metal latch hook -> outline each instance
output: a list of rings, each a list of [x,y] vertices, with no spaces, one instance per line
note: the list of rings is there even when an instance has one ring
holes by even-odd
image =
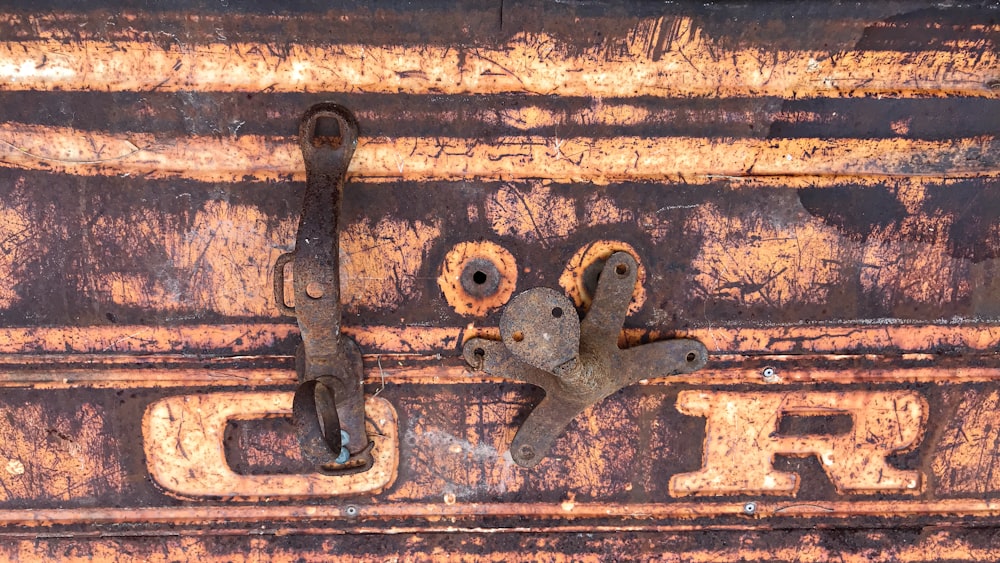
[[[299,142],[306,168],[306,187],[294,251],[280,256],[276,262],[273,277],[276,302],[282,313],[296,317],[302,338],[296,360],[299,383],[293,402],[293,415],[305,456],[331,474],[347,474],[368,470],[374,463],[365,424],[362,357],[357,343],[341,334],[341,316],[339,266],[339,217],[345,177],[358,140],[358,125],[350,110],[330,102],[315,105],[306,112],[300,124]],[[285,269],[290,263],[293,270],[294,306],[288,306],[284,296]]]

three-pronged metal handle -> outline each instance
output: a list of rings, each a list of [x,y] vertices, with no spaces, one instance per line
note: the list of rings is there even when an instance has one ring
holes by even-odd
[[[707,349],[700,342],[688,339],[665,340],[621,350],[618,342],[637,277],[637,263],[629,253],[617,252],[608,259],[601,273],[591,307],[581,322],[571,301],[561,293],[547,288],[532,289],[518,295],[507,305],[500,322],[501,341],[473,338],[464,345],[464,357],[469,364],[494,376],[526,382],[544,388],[545,398],[533,409],[516,434],[511,446],[512,459],[522,467],[532,468],[547,455],[554,441],[577,415],[623,387],[647,378],[692,372],[704,366],[707,360]]]
[[[295,250],[278,258],[274,273],[274,290],[277,303],[282,312],[297,317],[302,340],[297,356],[297,368],[300,384],[293,400],[293,415],[305,455],[326,473],[343,474],[367,470],[372,464],[371,445],[365,428],[362,359],[356,343],[341,334],[338,222],[345,177],[357,143],[358,129],[356,120],[346,108],[332,103],[321,103],[310,108],[301,120],[299,142],[306,166],[307,180]],[[284,275],[287,264],[293,265],[294,307],[286,304],[284,292]]]

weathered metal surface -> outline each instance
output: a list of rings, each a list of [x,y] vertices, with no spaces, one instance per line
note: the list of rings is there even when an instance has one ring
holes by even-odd
[[[457,562],[489,557],[505,561],[598,562],[626,554],[633,559],[675,563],[759,560],[780,563],[818,563],[832,560],[847,563],[879,563],[951,561],[976,563],[1000,558],[995,530],[970,528],[939,530],[867,530],[702,531],[697,534],[598,530],[578,533],[486,534],[455,533],[415,536],[407,533],[383,535],[373,542],[370,535],[314,535],[163,537],[132,537],[96,538],[82,544],[55,539],[18,539],[0,544],[0,556],[15,560],[106,561],[171,561],[191,558],[211,562],[296,561],[317,559],[336,562],[362,560],[438,561]]]
[[[0,484],[0,558],[269,560],[358,558],[457,559],[482,552],[495,560],[647,558],[671,560],[898,561],[998,559],[994,530],[1000,519],[995,447],[1000,301],[1000,190],[998,28],[996,3],[945,5],[926,2],[713,4],[485,2],[318,6],[309,0],[202,3],[178,0],[166,10],[117,0],[81,4],[41,0],[0,11]],[[149,408],[195,397],[286,398],[295,386],[296,325],[281,317],[272,292],[274,261],[292,249],[306,177],[296,138],[301,111],[329,99],[356,110],[363,127],[345,190],[339,236],[343,330],[364,352],[365,393],[397,411],[395,427],[368,412],[373,441],[399,444],[375,448],[377,473],[320,477],[300,454],[284,407],[219,427],[210,410],[166,420],[200,447],[151,455],[141,423]],[[465,371],[458,353],[469,337],[498,338],[502,307],[513,295],[531,287],[559,287],[582,313],[590,306],[601,260],[622,249],[638,259],[638,281],[624,324],[622,348],[670,338],[695,338],[710,351],[705,369],[665,379],[663,372],[614,394],[573,421],[548,457],[529,472],[504,455],[513,434],[542,396],[539,389]],[[204,469],[204,496],[169,491],[170,468]],[[260,499],[254,483],[280,484],[284,497]]]
[[[426,529],[524,526],[575,530],[595,526],[621,526],[633,529],[752,527],[872,526],[960,522],[972,516],[983,524],[997,522],[1000,483],[989,470],[998,454],[992,446],[998,425],[996,365],[986,364],[978,378],[929,359],[923,368],[882,361],[792,359],[770,364],[778,376],[765,381],[760,364],[712,369],[629,387],[574,420],[548,457],[531,470],[519,468],[505,452],[519,419],[540,396],[531,387],[477,380],[457,365],[390,371],[383,383],[377,373],[367,389],[399,412],[397,478],[381,493],[291,501],[270,497],[266,503],[249,504],[218,497],[253,496],[244,491],[224,491],[195,500],[176,498],[149,478],[149,459],[138,446],[151,439],[134,422],[160,401],[196,401],[209,414],[216,386],[134,388],[127,383],[67,389],[9,388],[3,393],[4,495],[0,502],[2,524],[70,534],[81,525],[120,525],[150,534],[162,525],[234,531],[256,520],[289,529],[370,530],[400,526]],[[248,479],[285,479],[312,466],[299,454],[293,424],[280,418],[234,420],[219,434],[217,415],[183,417],[186,436],[204,435],[204,445],[161,450],[153,464],[219,466],[209,446],[224,443],[228,466]],[[242,381],[245,390],[288,399],[287,384],[276,386],[248,368],[215,377]],[[301,484],[302,489],[287,488],[281,497],[308,497],[314,489]],[[726,471],[707,486],[701,477],[721,467]],[[748,501],[757,503],[752,517],[743,512]],[[758,449],[745,437],[760,434]],[[740,432],[723,432],[727,424],[740,427]]]
[[[525,468],[533,468],[546,456],[555,440],[576,416],[626,386],[648,378],[653,374],[661,376],[690,373],[705,366],[708,352],[702,343],[689,339],[662,340],[622,350],[617,346],[622,327],[638,278],[638,262],[626,252],[615,252],[602,264],[592,301],[582,322],[574,313],[572,301],[560,293],[547,288],[536,288],[520,294],[508,304],[500,321],[501,341],[473,338],[466,341],[462,352],[469,365],[503,379],[529,383],[545,389],[545,396],[522,423],[510,446],[510,455],[515,462]]]

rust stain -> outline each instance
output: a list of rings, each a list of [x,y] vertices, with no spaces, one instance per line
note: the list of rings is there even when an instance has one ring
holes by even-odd
[[[212,93],[220,100],[328,92],[355,98],[479,96],[466,115],[453,102],[378,125],[412,132],[363,139],[351,172],[362,189],[411,180],[433,190],[435,180],[496,180],[483,200],[414,215],[392,214],[352,222],[342,232],[344,303],[351,314],[372,322],[344,329],[369,353],[365,379],[395,424],[373,427],[387,470],[331,483],[308,475],[242,475],[229,470],[221,444],[226,417],[285,415],[296,331],[290,323],[0,328],[0,388],[25,395],[0,407],[0,524],[70,535],[136,524],[136,535],[180,527],[181,537],[92,537],[67,548],[45,540],[0,543],[0,557],[118,560],[351,559],[396,540],[400,558],[460,560],[476,549],[494,559],[600,560],[611,555],[712,562],[721,558],[789,561],[921,561],[998,559],[988,540],[966,541],[968,530],[930,530],[897,542],[899,530],[851,532],[882,545],[838,554],[836,539],[819,529],[785,533],[772,543],[744,530],[782,527],[854,527],[894,515],[919,527],[931,522],[995,522],[999,330],[991,316],[995,249],[975,241],[1000,239],[990,205],[944,194],[986,212],[965,214],[937,201],[958,177],[978,190],[1000,176],[995,134],[898,114],[933,96],[988,104],[1000,99],[992,39],[939,38],[930,15],[888,39],[870,36],[882,25],[848,18],[808,26],[827,35],[802,40],[785,19],[763,19],[771,27],[716,37],[689,17],[624,17],[613,39],[584,39],[592,18],[574,21],[580,39],[560,39],[558,26],[481,36],[475,42],[368,45],[387,33],[341,37],[348,44],[227,41],[228,17],[166,11],[156,23],[188,30],[170,42],[142,29],[141,13],[98,25],[99,13],[0,14],[0,20],[41,39],[0,42],[0,90],[13,99],[86,91]],[[161,199],[124,217],[80,210],[84,275],[73,279],[81,296],[135,310],[167,311],[171,322],[209,318],[275,319],[269,267],[295,236],[274,198],[258,207],[245,201],[262,196],[243,186],[305,178],[294,139],[274,132],[284,110],[271,109],[252,134],[124,133],[123,120],[80,128],[0,123],[0,162],[15,175],[112,185],[111,176],[230,184],[242,203],[212,201],[179,212]],[[459,325],[495,313],[522,280],[561,275],[560,284],[581,308],[588,304],[587,268],[612,250],[628,249],[651,270],[641,273],[623,340],[628,345],[668,336],[694,336],[713,350],[716,367],[676,379],[657,376],[579,416],[550,459],[533,473],[518,468],[505,450],[535,395],[468,373],[450,358],[465,337],[494,329]],[[37,242],[38,190],[22,185],[0,204],[0,310],[31,301],[15,291],[43,272],[18,267]],[[661,265],[700,303],[719,303],[752,313],[805,304],[845,311],[840,323],[811,323],[792,314],[714,325],[721,317],[669,316],[674,294],[664,300]],[[887,189],[901,211],[891,223],[849,217],[835,196],[810,207],[803,192]],[[493,303],[474,302],[462,295],[455,275],[469,256],[486,254],[504,267]],[[173,271],[104,266],[94,258],[115,238],[146,241]],[[827,107],[862,107],[863,98],[903,101],[869,136]],[[850,416],[852,429],[841,435],[781,435],[782,416]],[[773,455],[816,456],[828,495],[799,486],[810,470],[776,468]],[[147,414],[146,449],[124,443],[118,424],[154,401]],[[248,16],[249,36],[302,25],[296,15]],[[173,495],[226,497],[227,503],[168,499],[146,482],[143,461]],[[429,539],[407,532],[475,531],[477,535],[422,551]],[[686,208],[666,219],[633,188],[663,191],[663,205]],[[693,544],[671,531],[729,527],[725,543],[701,535]],[[544,529],[607,534],[575,549],[560,548],[579,533],[543,536]],[[264,498],[349,495],[341,502],[263,503]],[[774,32],[779,42],[816,45],[815,49],[748,46]],[[337,26],[357,26],[353,13],[327,12],[323,20]],[[494,523],[532,533],[530,539],[499,539]],[[60,393],[110,398],[108,401],[44,402]],[[475,243],[448,222],[467,213]],[[934,34],[934,48],[906,47],[915,34]],[[720,100],[742,100],[713,112],[685,109]],[[691,248],[676,262],[670,253],[671,236]],[[152,130],[165,128],[157,109],[141,115]],[[243,530],[266,525],[276,538],[245,537]],[[920,457],[919,469],[890,455],[909,451]],[[749,516],[742,495],[765,494]],[[752,208],[756,201],[789,203],[787,209]],[[998,24],[966,26],[981,34],[1000,32]],[[209,21],[220,22],[216,38],[205,44]],[[435,135],[457,123],[466,129],[451,137]],[[761,377],[761,365],[777,366],[778,376]],[[918,304],[941,318],[902,310]],[[260,441],[258,462],[277,441]],[[498,109],[489,95],[518,101]],[[686,119],[690,124],[657,130],[661,124]]]
[[[509,431],[502,422],[512,415],[511,401],[516,400],[517,394],[509,391],[502,393],[503,400],[498,401],[485,397],[478,397],[459,392],[442,390],[438,395],[427,399],[442,406],[436,416],[422,417],[407,428],[401,440],[410,455],[401,461],[406,466],[409,479],[402,481],[386,496],[386,500],[398,502],[423,497],[450,507],[460,506],[484,490],[497,496],[521,489],[528,476],[517,467],[506,450],[505,434]],[[448,431],[443,416],[460,422],[453,433]]]
[[[651,95],[669,97],[712,96],[723,97],[768,96],[792,97],[889,95],[894,96],[942,95],[991,96],[997,94],[985,86],[997,61],[996,54],[975,44],[942,51],[777,51],[760,48],[728,49],[705,36],[689,17],[673,20],[670,47],[650,56],[650,31],[665,23],[662,17],[639,20],[631,39],[616,45],[613,53],[601,42],[581,53],[546,33],[519,33],[504,44],[463,49],[427,44],[416,50],[405,46],[348,44],[316,46],[290,43],[277,52],[255,43],[236,42],[203,44],[193,47],[163,46],[144,41],[49,40],[11,41],[0,44],[0,76],[6,89],[133,91],[157,90],[232,91],[339,91],[377,93],[458,94],[507,92],[570,96],[627,97]]]
[[[0,202],[0,280],[4,280],[0,285],[0,308],[8,307],[17,300],[17,295],[10,282],[16,279],[14,273],[18,264],[24,257],[20,247],[33,237],[33,224],[28,215],[18,209],[16,205],[11,205],[6,202]]]
[[[848,242],[838,231],[815,220],[804,220],[805,212],[790,217],[774,214],[774,210],[761,210],[760,215],[744,217],[722,214],[715,204],[710,203],[700,207],[687,221],[688,229],[701,234],[702,245],[692,265],[696,273],[690,291],[692,295],[714,300],[727,300],[742,304],[762,303],[779,307],[790,301],[822,303],[826,301],[828,290],[840,278],[842,265],[849,260]]]
[[[692,265],[696,272],[690,293],[693,298],[729,301],[743,305],[764,304],[778,308],[788,303],[826,303],[831,290],[850,280],[866,294],[875,297],[887,307],[906,302],[927,303],[953,302],[970,297],[975,287],[974,264],[967,258],[955,256],[949,247],[948,232],[953,220],[952,216],[915,213],[905,218],[900,226],[876,227],[863,240],[806,214],[801,207],[787,211],[771,209],[743,217],[723,214],[715,204],[705,204],[688,219],[688,228],[701,234],[702,245]],[[899,191],[903,205],[914,209],[925,197],[922,185],[910,185]]]
[[[1000,402],[1000,393],[994,390],[985,393],[969,391],[962,393],[957,408],[952,414],[940,439],[940,444],[936,449],[930,465],[937,485],[944,494],[985,494],[1000,487],[1000,470],[993,454],[1000,439],[1000,426],[994,421]]]
[[[409,221],[390,218],[384,218],[373,224],[366,221],[349,224],[341,230],[340,250],[341,276],[341,300],[346,311],[357,311],[363,308],[395,308],[410,300],[422,298],[420,287],[425,286],[417,277],[430,247],[442,233],[438,222]]]
[[[349,173],[354,177],[373,178],[436,179],[490,178],[495,179],[545,179],[605,183],[622,180],[660,180],[682,176],[703,183],[720,176],[873,175],[947,177],[994,175],[999,174],[995,136],[986,136],[935,141],[901,138],[875,139],[716,139],[678,136],[657,138],[626,136],[611,138],[514,136],[483,144],[480,139],[407,137],[360,139]],[[13,167],[84,175],[132,175],[150,178],[186,178],[210,182],[304,179],[304,168],[294,139],[253,135],[223,138],[196,136],[164,139],[144,132],[120,135],[61,127],[8,123],[0,124],[0,162]]]
[[[223,350],[236,353],[265,350],[299,333],[293,325],[268,324],[220,324],[216,325],[160,326],[137,325],[121,326],[57,327],[0,327],[0,353],[12,354],[53,352],[58,353],[137,353],[166,354],[196,350],[211,351]]]
[[[950,366],[946,368],[937,367],[901,368],[883,365],[863,368],[851,367],[859,359],[871,360],[874,356],[830,355],[773,355],[753,358],[727,355],[717,357],[734,365],[723,368],[706,368],[694,374],[667,377],[654,373],[638,385],[660,386],[666,384],[703,385],[752,385],[758,387],[771,387],[809,383],[857,384],[862,383],[908,383],[989,382],[1000,379],[1000,373],[994,368]],[[140,357],[155,367],[132,369],[123,366],[136,363],[136,356],[102,356],[92,359],[93,368],[69,368],[50,371],[34,370],[30,373],[14,370],[0,370],[0,388],[17,388],[29,385],[38,390],[93,388],[97,389],[168,388],[202,386],[257,388],[278,385],[292,385],[297,381],[292,369],[227,368],[199,369],[173,366],[163,357]],[[417,367],[400,363],[405,356],[368,356],[376,365],[366,369],[364,383],[380,388],[387,384],[461,384],[502,383],[501,378],[470,373],[465,367],[451,366]],[[67,356],[45,356],[25,360],[25,365],[33,367],[67,360]],[[766,362],[780,365],[778,372],[773,378],[762,378],[760,365]],[[836,368],[801,367],[793,363],[805,361],[821,361],[828,365],[842,364]],[[498,451],[513,438],[513,430],[504,426],[495,431],[507,437],[498,442]],[[934,354],[911,354],[903,357],[910,361],[930,361]],[[510,404],[482,404],[484,410],[496,409],[507,413]],[[510,403],[516,397],[504,395]]]
[[[879,295],[885,303],[897,302],[901,298],[917,302],[939,302],[954,301],[968,297],[973,289],[972,265],[970,261],[951,257],[944,241],[930,244],[909,241],[889,240],[884,241],[872,240],[864,247],[861,259],[862,268],[860,277],[861,287],[872,294]],[[942,223],[939,228],[943,231],[947,225]]]
[[[35,501],[43,497],[55,501],[93,497],[112,491],[120,491],[126,487],[126,469],[120,465],[119,439],[112,435],[105,409],[99,405],[84,402],[76,406],[72,415],[52,411],[37,403],[10,408],[0,408],[0,501],[6,502],[24,500]]]
[[[569,198],[551,194],[550,181],[534,181],[529,183],[529,191],[522,191],[518,185],[509,184],[501,187],[485,204],[486,215],[496,233],[501,236],[513,235],[525,240],[539,243],[546,248],[553,239],[565,238],[579,226],[577,216]]]
[[[274,317],[276,308],[271,287],[272,266],[282,249],[277,241],[293,240],[297,222],[293,219],[285,219],[275,228],[269,228],[266,216],[256,207],[216,201],[207,203],[195,216],[190,227],[182,232],[168,231],[159,225],[155,217],[144,217],[129,224],[98,225],[109,233],[125,230],[140,230],[145,239],[162,241],[169,264],[182,274],[152,280],[152,289],[147,275],[119,273],[110,273],[96,282],[98,292],[109,294],[112,303],[170,310],[210,310],[226,316]]]
[[[992,354],[1000,340],[1000,329],[993,325],[968,322],[905,324],[893,319],[877,319],[858,322],[818,325],[721,326],[671,331],[669,337],[694,338],[706,344],[712,354],[783,354],[826,353],[849,354],[891,350],[895,353],[935,351],[939,349],[960,350],[975,354]],[[37,353],[133,353],[166,354],[196,350],[242,353],[269,350],[279,343],[297,335],[298,331],[293,324],[237,324],[161,326],[133,325],[74,327],[0,327],[0,354]],[[344,332],[356,340],[363,349],[400,353],[434,353],[443,349],[457,349],[461,342],[473,336],[499,338],[496,329],[484,328],[368,325],[344,327]],[[636,344],[643,340],[662,336],[655,331],[628,329],[623,332],[625,342]]]
[[[488,553],[496,561],[593,562],[607,560],[609,554],[621,557],[652,558],[670,563],[714,563],[720,561],[761,561],[811,563],[835,560],[841,563],[914,563],[937,560],[975,563],[1000,559],[1000,550],[983,539],[990,534],[956,530],[937,530],[900,540],[898,532],[872,529],[850,533],[818,531],[800,532],[786,530],[751,533],[743,531],[700,533],[698,542],[683,531],[639,535],[593,527],[582,542],[578,533],[536,533],[514,539],[507,535],[488,536],[460,531],[430,537],[399,533],[381,538],[374,546],[367,536],[357,539],[340,536],[311,536],[308,542],[253,537],[223,540],[205,536],[158,538],[91,538],[84,542],[61,539],[11,540],[0,546],[0,557],[13,561],[58,560],[72,563],[112,561],[161,563],[191,559],[208,562],[250,562],[265,559],[276,562],[307,561],[353,562],[360,558],[407,561],[467,561],[470,553]]]
[[[442,501],[438,503],[393,503],[356,505],[357,512],[349,515],[343,506],[320,505],[310,506],[274,505],[242,506],[238,505],[167,507],[7,510],[0,510],[0,524],[33,528],[86,523],[96,525],[137,523],[194,526],[213,526],[222,521],[232,524],[241,524],[267,522],[300,525],[320,521],[332,521],[356,516],[369,524],[361,530],[378,530],[376,519],[417,518],[430,523],[447,522],[446,531],[461,530],[460,522],[492,517],[503,518],[513,517],[539,519],[651,518],[681,521],[676,525],[663,525],[650,528],[662,530],[690,530],[692,525],[682,522],[700,518],[745,516],[743,502],[606,503],[602,502],[573,502],[572,509],[568,511],[564,501],[547,503],[502,502],[449,504]],[[964,517],[993,518],[1000,516],[1000,502],[980,499],[818,501],[765,500],[757,502],[756,518],[800,518],[802,525],[810,525],[814,519],[865,517]],[[753,522],[748,521],[742,527],[753,528]],[[642,530],[641,524],[630,527]]]

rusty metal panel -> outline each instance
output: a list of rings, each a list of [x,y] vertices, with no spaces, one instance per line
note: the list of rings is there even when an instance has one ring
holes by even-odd
[[[1000,215],[1000,69],[996,4],[868,3],[653,4],[505,2],[422,3],[178,2],[153,9],[125,0],[80,3],[42,0],[0,8],[0,536],[0,559],[221,560],[433,559],[572,560],[604,559],[842,561],[995,560],[1000,502],[997,444]],[[369,433],[377,443],[371,472],[330,478],[309,473],[288,420],[298,330],[271,295],[274,262],[294,246],[306,174],[295,135],[305,108],[329,99],[352,109],[362,131],[345,190],[339,238],[344,331],[363,348]],[[710,351],[707,368],[685,376],[652,373],[575,418],[547,458],[529,471],[514,464],[507,447],[543,391],[468,370],[459,352],[469,337],[496,338],[503,305],[526,288],[555,287],[586,313],[601,261],[617,250],[633,255],[640,271],[620,343],[627,346],[673,337],[697,339]],[[471,262],[498,277],[496,293],[470,293],[460,276]]]

